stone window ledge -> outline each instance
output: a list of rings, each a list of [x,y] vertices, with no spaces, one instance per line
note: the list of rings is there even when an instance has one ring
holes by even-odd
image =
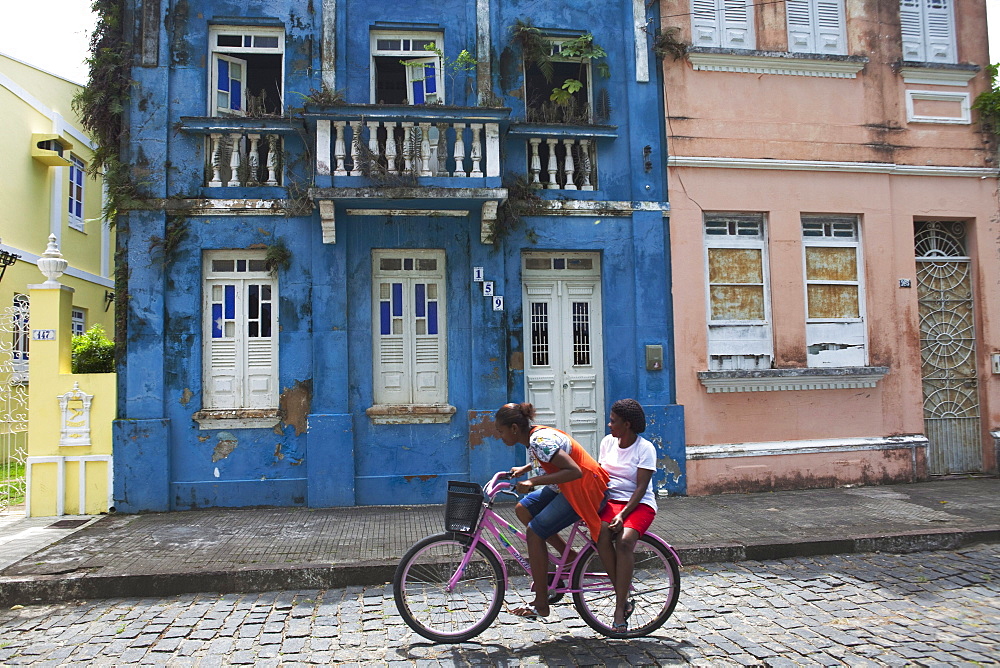
[[[690,47],[686,56],[696,70],[824,77],[824,78],[856,78],[858,73],[863,70],[869,59],[863,56],[814,54],[719,48],[715,47]]]
[[[274,428],[281,422],[277,409],[203,409],[192,416],[193,420],[198,423],[200,430],[223,429],[259,428]]]
[[[769,391],[847,389],[875,387],[877,382],[889,373],[889,367],[842,367],[719,371],[701,371],[696,374],[708,393],[750,392]]]
[[[374,424],[430,424],[449,423],[456,411],[456,407],[449,405],[374,405],[367,409],[366,413]]]

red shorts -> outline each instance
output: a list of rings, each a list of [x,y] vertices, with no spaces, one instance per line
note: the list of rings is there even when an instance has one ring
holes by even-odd
[[[655,517],[656,512],[653,508],[641,503],[624,519],[624,527],[634,529],[641,535],[647,531]],[[609,500],[600,514],[600,518],[603,522],[610,523],[613,518],[626,507],[627,502]]]

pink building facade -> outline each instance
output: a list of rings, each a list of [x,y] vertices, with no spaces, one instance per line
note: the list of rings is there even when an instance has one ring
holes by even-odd
[[[787,0],[783,3],[741,3],[730,0],[662,0],[662,25],[690,48],[683,59],[663,59],[669,176],[670,220],[678,403],[685,406],[689,495],[915,481],[934,475],[996,472],[1000,421],[1000,285],[997,146],[970,105],[988,86],[985,0]]]

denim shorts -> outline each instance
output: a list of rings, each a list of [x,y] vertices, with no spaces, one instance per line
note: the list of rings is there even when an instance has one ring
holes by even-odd
[[[548,486],[543,488],[533,491],[521,499],[519,503],[533,516],[528,526],[534,533],[543,539],[550,537],[580,519],[564,495]]]

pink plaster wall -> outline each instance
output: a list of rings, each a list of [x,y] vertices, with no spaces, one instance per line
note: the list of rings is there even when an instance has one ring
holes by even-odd
[[[677,401],[685,406],[688,445],[922,434],[923,418],[916,280],[913,241],[914,220],[966,220],[974,273],[984,470],[997,471],[991,431],[1000,428],[1000,376],[991,375],[989,353],[1000,352],[1000,236],[997,178],[810,171],[671,166],[669,170],[670,230],[676,335]],[[972,99],[988,85],[983,72],[966,87],[905,84],[898,72],[898,0],[847,0],[849,53],[871,59],[856,79],[696,71],[687,60],[664,60],[668,144],[671,157],[713,157],[982,168],[996,166],[996,138],[983,132],[975,116],[972,124],[907,123],[905,90],[966,90]],[[847,213],[861,216],[869,364],[891,368],[874,389],[707,393],[695,374],[707,369],[706,282],[702,229],[703,211],[766,211],[776,368],[805,367],[805,295],[800,220],[801,213]],[[802,486],[857,482],[859,473],[839,463],[852,460],[839,455],[796,455],[790,458],[776,457],[691,460],[688,464],[688,493],[724,492],[728,475],[733,492],[755,478],[765,488],[776,480],[798,479]],[[956,0],[959,62],[986,65],[985,5],[982,0]],[[758,48],[785,50],[784,14],[767,5],[757,7]],[[679,25],[689,41],[689,0],[663,0],[663,25]],[[858,457],[858,468],[905,477],[906,467]],[[746,477],[736,466],[767,466],[768,474]],[[911,279],[911,289],[898,287],[903,278]]]

